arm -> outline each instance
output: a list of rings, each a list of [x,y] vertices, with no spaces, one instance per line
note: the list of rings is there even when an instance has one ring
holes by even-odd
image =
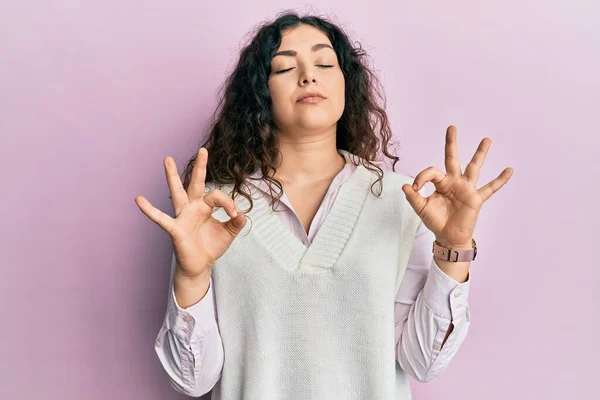
[[[177,279],[174,275],[176,262],[174,254],[171,266],[171,278],[165,318],[155,342],[155,350],[160,361],[168,376],[171,385],[176,391],[189,396],[198,397],[210,391],[220,378],[224,359],[224,353],[221,339],[218,329],[212,278],[210,278],[208,288],[205,288],[206,283],[188,284]],[[185,308],[186,302],[206,291],[206,293],[198,302]]]
[[[397,295],[395,305],[396,341],[396,358],[404,371],[421,382],[429,382],[445,370],[463,342],[470,325],[470,314],[467,300],[470,282],[470,273],[462,284],[441,270],[431,251],[432,244],[435,237],[421,222],[417,231],[405,274]]]

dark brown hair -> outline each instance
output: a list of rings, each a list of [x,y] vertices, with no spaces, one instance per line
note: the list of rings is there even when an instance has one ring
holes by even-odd
[[[379,177],[372,185],[382,180],[383,170],[369,160],[376,160],[379,150],[393,161],[392,171],[400,158],[387,153],[391,135],[388,118],[385,110],[385,98],[378,78],[366,65],[366,53],[359,44],[355,48],[346,33],[339,27],[323,18],[316,16],[299,16],[295,11],[287,11],[277,17],[274,21],[258,26],[250,42],[241,51],[237,64],[220,89],[220,100],[212,116],[208,136],[201,145],[208,150],[206,184],[233,185],[232,197],[239,193],[250,202],[250,210],[254,206],[250,194],[241,188],[245,180],[256,171],[260,169],[265,180],[277,186],[280,193],[271,204],[280,198],[283,191],[282,182],[269,176],[269,172],[276,171],[276,162],[278,158],[278,139],[274,128],[271,107],[271,99],[268,89],[268,81],[271,71],[271,61],[281,42],[281,31],[303,24],[314,26],[324,32],[332,43],[345,79],[345,109],[337,123],[336,136],[336,146],[358,156],[365,162],[364,167],[376,173]],[[184,172],[183,186],[187,192],[197,153],[189,161]]]

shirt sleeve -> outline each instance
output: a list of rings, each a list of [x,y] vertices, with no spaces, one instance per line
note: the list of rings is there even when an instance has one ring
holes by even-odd
[[[224,360],[224,352],[218,326],[217,312],[215,305],[213,281],[211,276],[207,293],[199,302],[185,309],[180,307],[176,300],[172,278],[176,262],[173,254],[171,266],[171,276],[165,317],[155,342],[155,351],[162,365],[168,376],[170,384],[177,392],[190,396],[197,397],[209,392],[220,379]]]
[[[465,339],[470,323],[470,313],[467,300],[471,278],[470,271],[466,282],[460,283],[443,272],[436,263],[432,251],[432,246],[435,236],[421,221],[416,234],[405,274],[399,288],[395,302],[396,359],[405,372],[421,382],[429,382],[445,370]],[[442,342],[451,324],[455,325],[453,330],[442,347]]]

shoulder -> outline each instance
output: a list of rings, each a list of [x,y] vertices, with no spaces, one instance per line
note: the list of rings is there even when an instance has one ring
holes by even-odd
[[[402,172],[394,171],[389,168],[383,168],[383,179],[384,183],[389,182],[395,184],[400,184],[400,185],[412,183],[414,181],[414,177]]]
[[[410,185],[414,184],[415,176],[409,174],[401,171],[394,171],[390,168],[386,168],[380,165],[380,168],[384,171],[380,181],[376,182],[380,175],[377,170],[371,172],[372,176],[371,180],[373,184],[373,189],[377,194],[381,189],[381,196],[377,196],[391,200],[402,208],[409,207],[407,208],[412,209],[402,188],[406,184]],[[431,191],[427,185],[424,185],[418,192],[424,197],[428,197]],[[380,185],[382,185],[380,190]]]
[[[224,192],[229,195],[231,195],[233,189],[233,185],[223,184],[215,182],[209,181],[211,182],[205,182],[205,186],[204,193],[205,195],[216,189],[217,189]]]
[[[415,176],[409,174],[401,171],[394,171],[389,167],[379,164],[378,166],[382,169],[383,173],[381,180],[383,184],[383,188],[384,192],[392,192],[396,193],[398,192],[404,197],[404,193],[402,190],[402,186],[406,184],[412,185],[414,182]],[[377,180],[379,175],[377,170],[371,172],[373,175],[373,183]],[[419,192],[423,195],[424,191],[424,186]]]

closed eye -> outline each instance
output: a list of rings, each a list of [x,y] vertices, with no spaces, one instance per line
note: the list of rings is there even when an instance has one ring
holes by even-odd
[[[284,73],[296,67],[291,67],[293,68],[284,69],[284,70],[277,71],[274,73],[279,74]],[[332,65],[316,65],[318,66],[326,68],[330,68],[334,66]]]

